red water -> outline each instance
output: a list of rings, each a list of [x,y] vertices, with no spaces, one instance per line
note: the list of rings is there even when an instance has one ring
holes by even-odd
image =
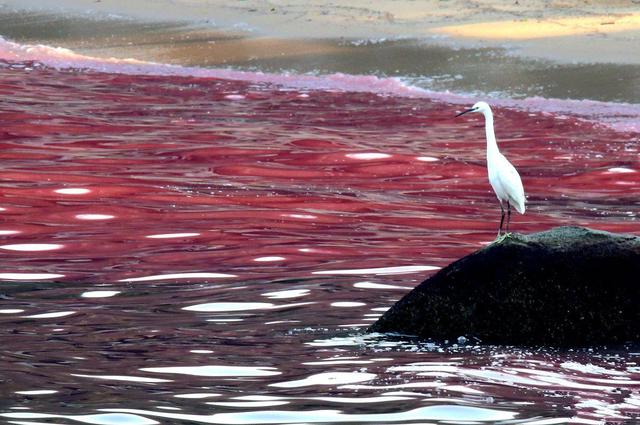
[[[447,348],[359,336],[376,317],[431,272],[495,239],[500,209],[486,178],[483,117],[452,118],[461,107],[441,102],[363,92],[294,89],[263,83],[177,76],[147,76],[50,69],[33,63],[3,63],[0,67],[1,244],[0,326],[2,330],[0,407],[6,418],[64,423],[280,423],[321,422],[409,423],[472,419],[492,423],[514,419],[532,423],[539,418],[572,418],[579,423],[608,419],[623,422],[640,414],[638,352],[602,350],[564,353],[551,350],[528,351],[509,348]],[[533,232],[559,225],[582,225],[605,230],[640,234],[637,217],[640,203],[638,134],[618,132],[571,117],[496,109],[495,122],[500,148],[520,171],[528,199],[527,214],[513,216],[511,231]],[[183,394],[216,393],[208,398],[182,398]],[[39,394],[20,393],[36,390],[55,391]]]

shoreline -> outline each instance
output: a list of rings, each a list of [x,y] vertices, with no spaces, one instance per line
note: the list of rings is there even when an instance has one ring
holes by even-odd
[[[378,95],[428,99],[430,101],[454,105],[467,106],[482,98],[470,93],[455,93],[447,91],[432,91],[405,84],[395,78],[381,78],[371,75],[328,74],[318,75],[309,75],[256,72],[221,68],[188,67],[134,60],[106,59],[81,55],[69,50],[38,45],[24,45],[0,40],[0,59],[16,63],[15,69],[25,69],[24,62],[35,62],[54,69],[71,71],[84,70],[101,73],[140,76],[176,77],[235,80],[251,83],[276,85],[288,89],[307,91],[331,91],[373,93]],[[533,96],[522,99],[500,97],[486,98],[495,107],[522,111],[531,113],[554,114],[561,120],[572,117],[605,127],[616,132],[628,133],[634,141],[640,134],[640,104],[624,102],[607,102],[585,99],[562,99]]]
[[[480,41],[430,35],[426,38],[400,36],[397,31],[387,38],[390,26],[411,27],[394,21],[383,24],[375,22],[360,27],[355,25],[351,32],[375,31],[370,38],[337,38],[335,27],[310,25],[310,33],[334,38],[295,38],[274,34],[264,34],[237,28],[223,31],[219,17],[216,25],[204,14],[198,19],[186,19],[195,7],[208,7],[219,2],[207,0],[157,0],[160,4],[171,3],[169,9],[132,10],[149,4],[148,0],[131,4],[118,0],[108,1],[62,0],[55,6],[34,8],[35,0],[25,0],[23,6],[14,10],[14,0],[0,0],[0,36],[37,53],[25,56],[24,51],[17,56],[39,59],[38,54],[49,55],[50,63],[70,63],[72,68],[88,62],[91,69],[133,70],[140,64],[160,67],[164,64],[190,67],[194,75],[213,76],[240,75],[244,72],[269,74],[270,81],[283,77],[296,79],[304,85],[318,77],[326,79],[318,85],[337,83],[340,74],[347,74],[348,79],[340,81],[339,86],[347,90],[371,83],[373,88],[396,83],[385,78],[399,79],[410,89],[416,87],[433,93],[434,98],[483,99],[503,107],[521,109],[544,110],[587,117],[623,131],[639,132],[640,86],[633,81],[640,81],[640,52],[628,56],[639,64],[617,63],[570,63],[524,57],[519,50],[509,45],[487,46]],[[451,28],[470,28],[464,25],[487,25],[467,22],[470,18],[462,12],[457,18],[440,18]],[[171,20],[166,16],[154,16],[159,10],[166,15],[184,3],[186,9]],[[415,12],[415,2],[399,1],[381,5],[414,5],[405,12]],[[477,22],[482,17],[495,19],[496,11],[491,11],[474,17]],[[275,13],[270,22],[273,27],[287,14]],[[603,37],[608,45],[623,49],[614,39]],[[529,42],[544,46],[550,40],[543,37]],[[0,42],[0,58],[11,58],[11,48],[3,53]],[[281,7],[291,7],[299,0],[286,0]],[[244,27],[241,16],[234,16],[236,26]],[[567,10],[559,8],[555,11],[569,19]],[[512,11],[502,11],[502,18],[513,17]],[[329,2],[312,2],[313,9]],[[445,3],[458,4],[458,0],[440,0]],[[569,38],[593,37],[584,33]],[[336,19],[342,15],[330,15],[322,19]],[[551,38],[554,44],[565,36]],[[247,0],[243,5],[255,4],[254,0]],[[384,81],[366,80],[377,76]],[[586,13],[571,9],[570,14]],[[71,51],[59,51],[58,46]],[[567,41],[569,47],[577,44]],[[50,47],[33,47],[40,44]]]
[[[84,5],[86,0],[62,0],[55,13],[40,11],[14,11],[10,6],[0,7],[0,36],[19,43],[67,48],[78,54],[99,58],[134,59],[140,61],[205,68],[230,68],[236,70],[281,74],[322,75],[338,73],[400,78],[404,83],[432,91],[470,94],[489,98],[501,96],[516,99],[535,97],[640,104],[640,85],[633,83],[640,80],[640,51],[634,55],[625,50],[627,62],[639,61],[638,65],[631,63],[569,63],[550,60],[528,58],[514,45],[504,44],[497,47],[488,47],[480,41],[461,41],[443,36],[424,38],[394,36],[384,37],[385,26],[372,38],[339,38],[331,27],[323,28],[324,34],[333,38],[294,38],[258,34],[238,30],[222,31],[220,27],[206,22],[206,14],[198,21],[176,20],[187,16],[178,14],[174,20],[142,19],[131,14],[125,17],[95,10],[104,3],[96,3],[90,10],[69,12],[62,5]],[[624,50],[625,46],[605,38],[607,45],[601,48],[616,54]],[[582,55],[581,44],[569,42],[565,47]],[[541,38],[530,42],[544,47],[548,40]],[[206,0],[192,0],[193,4],[212,3]],[[369,25],[352,31],[364,31],[376,25]],[[121,0],[114,0],[112,7],[120,7]],[[590,54],[601,55],[597,49]],[[174,0],[180,5],[186,0]],[[553,45],[560,44],[556,36]],[[589,37],[584,34],[574,37]]]
[[[363,0],[350,1],[350,6],[328,0],[316,1],[290,0],[278,1],[250,0],[232,3],[215,0],[138,0],[134,2],[122,0],[59,0],[54,3],[35,0],[0,0],[0,15],[17,11],[75,17],[87,20],[130,20],[158,25],[197,27],[199,32],[224,34],[254,40],[276,40],[288,46],[315,46],[325,40],[358,40],[371,43],[382,39],[390,40],[413,39],[436,45],[469,48],[505,48],[516,56],[565,64],[580,63],[604,63],[640,65],[640,3],[636,0],[619,0],[604,2],[593,0],[534,0],[525,2],[488,0],[470,2],[466,0],[384,0],[373,5]]]

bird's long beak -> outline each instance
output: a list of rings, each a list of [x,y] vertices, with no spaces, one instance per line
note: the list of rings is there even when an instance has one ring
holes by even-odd
[[[461,112],[454,116],[457,117],[458,117],[464,114],[471,112],[472,112],[475,110],[472,108]]]

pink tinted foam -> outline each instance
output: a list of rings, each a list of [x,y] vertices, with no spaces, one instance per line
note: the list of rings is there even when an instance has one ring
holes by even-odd
[[[116,74],[178,76],[238,80],[259,83],[269,83],[292,89],[361,92],[370,92],[385,95],[408,97],[421,97],[453,104],[467,105],[476,101],[476,97],[470,95],[431,91],[403,83],[400,78],[382,78],[370,75],[351,75],[340,73],[319,76],[286,73],[282,74],[242,71],[229,69],[190,67],[148,62],[135,59],[100,58],[83,55],[65,48],[42,45],[19,44],[0,37],[0,60],[12,62],[27,62],[32,61],[58,69],[81,69]],[[606,102],[589,100],[551,99],[540,97],[530,97],[523,99],[494,98],[490,101],[494,106],[536,112],[546,112],[558,115],[565,115],[599,123],[618,131],[629,132],[640,132],[640,104]]]

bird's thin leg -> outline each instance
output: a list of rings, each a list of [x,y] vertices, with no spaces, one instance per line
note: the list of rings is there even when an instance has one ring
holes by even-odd
[[[501,202],[500,201],[501,213],[501,219],[499,228],[498,233],[498,237],[500,237],[504,220],[505,216],[505,212]]]
[[[507,207],[508,205],[507,212],[507,218],[506,229],[506,233],[509,233],[509,226],[511,214],[511,206],[509,201],[507,201]]]

